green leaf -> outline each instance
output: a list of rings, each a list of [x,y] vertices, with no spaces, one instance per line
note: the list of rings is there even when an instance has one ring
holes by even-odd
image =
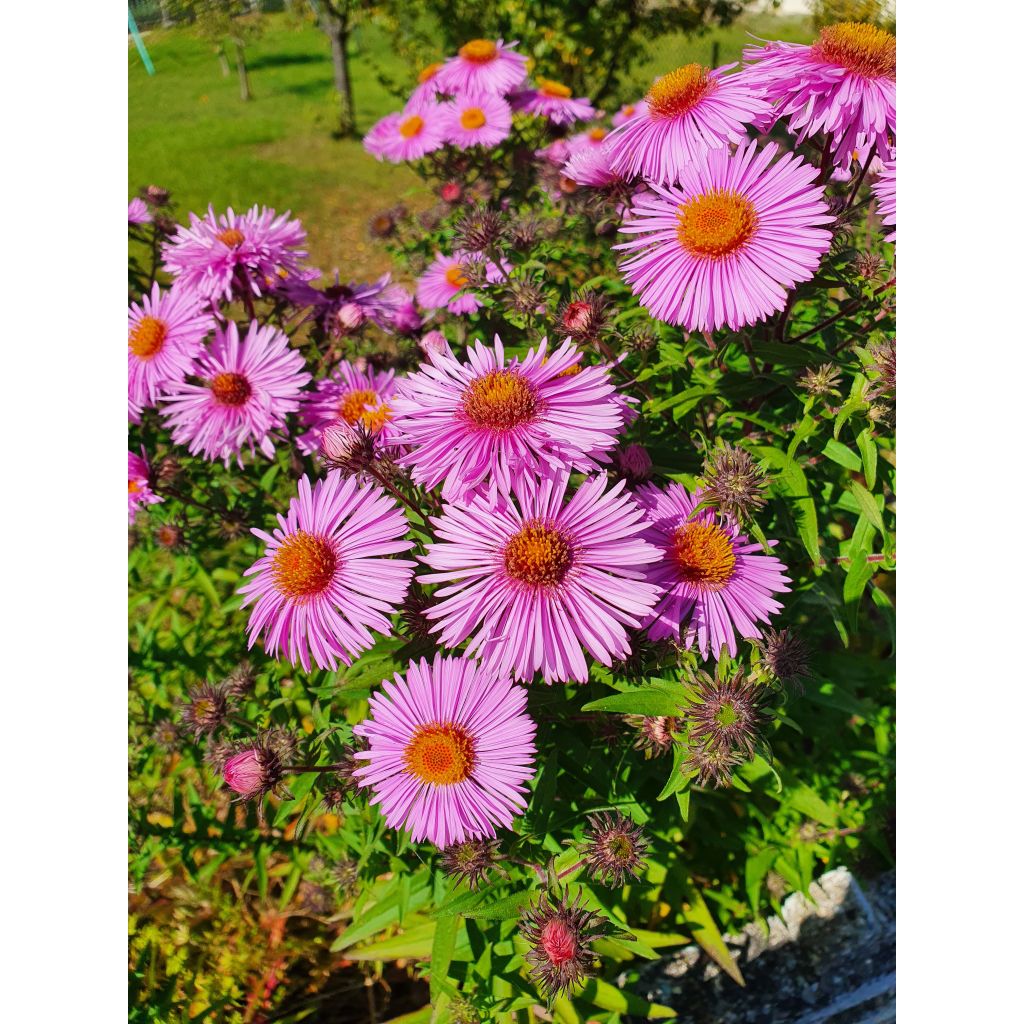
[[[680,709],[679,700],[658,687],[645,687],[647,688],[625,691],[585,704],[582,711],[608,711],[646,716],[677,716]]]
[[[795,515],[799,536],[814,566],[820,561],[820,547],[817,514],[814,500],[810,493],[806,477],[802,469],[795,460],[779,450],[769,446],[753,446],[752,450],[776,471],[776,484],[790,497],[794,499]]]
[[[745,886],[747,897],[751,910],[755,915],[759,913],[760,892],[763,881],[778,855],[778,850],[770,848],[747,858],[745,865]]]
[[[843,587],[843,598],[852,632],[858,633],[858,611],[862,594],[875,569],[875,565],[867,561],[867,557],[864,551],[858,551],[853,557],[850,563]]]
[[[837,821],[835,811],[816,793],[808,785],[803,785],[788,794],[785,802],[792,808],[803,814],[828,827],[835,827]]]
[[[830,438],[823,449],[823,454],[831,460],[844,467],[859,472],[861,469],[861,459],[847,445]]]
[[[480,898],[474,893],[439,908],[434,915],[439,919],[460,914],[470,919],[493,920],[506,920],[518,917],[524,907],[531,901],[533,894],[528,891],[513,894],[489,903],[479,904],[467,900],[471,896],[476,902]]]
[[[634,1015],[652,1019],[663,1019],[677,1016],[677,1011],[667,1006],[647,1001],[632,993],[619,989],[600,978],[591,978],[576,998],[585,1000],[602,1009],[617,1013]]]
[[[880,532],[884,532],[884,524],[874,496],[861,484],[856,481],[851,481],[850,489],[859,507],[872,523]]]
[[[867,427],[858,434],[856,441],[861,455],[866,485],[869,490],[873,490],[876,481],[878,450],[874,440],[871,427]]]
[[[345,958],[355,960],[373,960],[388,961],[398,959],[410,959],[425,960],[430,956],[435,932],[435,922],[427,922],[416,925],[401,933],[367,945],[362,945],[346,950]]]
[[[685,900],[682,910],[683,917],[693,934],[694,939],[722,969],[739,985],[745,986],[745,982],[737,964],[733,959],[709,910],[701,894],[689,881],[686,885]]]
[[[431,999],[435,1001],[441,990],[440,985],[447,977],[461,923],[458,915],[448,918],[439,918],[436,922],[430,957],[430,979]]]

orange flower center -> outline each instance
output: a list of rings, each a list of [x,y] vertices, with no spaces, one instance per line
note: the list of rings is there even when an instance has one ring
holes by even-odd
[[[569,87],[557,82],[542,78],[538,78],[537,82],[540,92],[544,95],[549,97],[566,99],[572,97],[572,91]]]
[[[399,133],[405,138],[411,138],[417,136],[422,130],[424,123],[422,118],[417,115],[412,115],[401,122],[399,126]]]
[[[463,726],[453,723],[435,723],[418,727],[405,749],[404,756],[406,771],[412,774],[422,782],[437,785],[451,785],[464,781],[472,772],[475,762],[475,742]]]
[[[462,288],[468,283],[468,279],[466,278],[460,265],[455,264],[449,267],[445,272],[445,277],[447,282],[454,287],[458,288]]]
[[[462,112],[460,118],[460,123],[463,128],[469,130],[474,130],[486,125],[486,117],[482,109],[475,107],[470,107]]]
[[[683,523],[675,530],[668,554],[684,581],[703,589],[713,591],[721,590],[734,575],[736,560],[731,541],[725,530],[716,524]]]
[[[693,255],[714,259],[721,259],[735,252],[753,236],[758,226],[757,212],[748,198],[734,191],[718,189],[694,197],[679,206],[677,213],[678,219],[677,236],[682,246]]]
[[[156,356],[163,348],[168,332],[167,326],[162,320],[148,316],[144,316],[133,329],[129,337],[129,350],[141,360],[149,360]]]
[[[287,536],[277,549],[271,569],[275,586],[285,596],[294,600],[310,598],[323,592],[330,585],[341,562],[335,549],[327,539],[300,530]]]
[[[380,400],[376,391],[368,389],[348,391],[342,399],[338,407],[338,414],[347,424],[354,425],[361,421],[366,423],[365,416],[376,413]]]
[[[488,63],[497,57],[497,46],[492,41],[481,39],[474,39],[462,46],[459,50],[459,57],[470,62],[480,64]]]
[[[245,377],[238,373],[218,373],[210,383],[210,388],[216,398],[221,404],[236,408],[246,403],[252,392],[251,386]]]
[[[824,27],[812,48],[812,53],[818,60],[837,65],[869,79],[884,78],[896,80],[896,40],[892,34],[872,25],[847,22]]]
[[[631,118],[635,113],[635,107],[632,105],[627,105],[622,112],[624,117]]]
[[[462,401],[462,411],[472,424],[478,427],[497,431],[511,429],[532,420],[537,410],[537,397],[533,386],[518,370],[512,369],[493,370],[471,382],[464,393]]]
[[[419,73],[418,78],[419,83],[422,84],[434,78],[443,65],[441,62],[436,62],[431,64],[426,67]]]
[[[230,248],[236,248],[241,245],[244,240],[244,235],[238,230],[234,228],[229,228],[220,232],[216,235],[217,239]]]
[[[591,141],[598,142],[602,141],[606,137],[607,131],[603,128],[597,127],[592,129],[588,132],[588,136]]]
[[[142,488],[140,483],[137,481],[129,478],[128,483],[128,493],[133,494],[141,492]]]
[[[709,69],[693,63],[678,68],[660,78],[651,88],[646,98],[651,114],[660,118],[673,118],[686,114],[714,88],[714,80],[709,77]]]
[[[573,563],[573,546],[567,535],[538,521],[530,521],[506,543],[503,553],[504,566],[508,575],[518,581],[531,586],[554,587],[564,580]]]

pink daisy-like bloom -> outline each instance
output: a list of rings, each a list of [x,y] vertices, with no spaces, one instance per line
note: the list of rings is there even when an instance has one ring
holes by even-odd
[[[318,381],[316,391],[308,394],[299,411],[300,422],[309,430],[297,438],[298,447],[305,455],[317,451],[324,428],[340,419],[351,426],[362,425],[385,443],[395,433],[391,423],[390,401],[394,390],[394,370],[376,373],[373,368],[360,369],[343,359],[327,378]]]
[[[660,556],[656,548],[639,538],[645,527],[644,512],[619,482],[609,490],[605,474],[591,475],[565,503],[569,471],[552,469],[539,478],[527,473],[518,477],[514,493],[493,504],[478,500],[445,507],[443,516],[431,519],[438,541],[428,545],[423,561],[437,571],[419,576],[423,583],[441,584],[432,596],[436,603],[424,610],[442,644],[454,647],[473,635],[466,654],[479,656],[486,666],[502,675],[510,671],[515,678],[530,682],[539,671],[547,682],[589,679],[584,649],[605,666],[631,652],[626,627],[637,627],[654,609],[660,590],[644,579],[646,566]]]
[[[742,75],[723,75],[733,64],[710,70],[697,64],[688,64],[658,78],[646,96],[646,110],[625,121],[609,135],[607,144],[611,165],[626,177],[641,176],[654,183],[667,184],[675,182],[683,169],[711,150],[728,151],[729,143],[740,144],[747,140],[747,126],[770,113],[770,105]]]
[[[438,118],[446,141],[462,149],[479,145],[487,147],[495,146],[509,136],[511,130],[512,112],[508,103],[500,96],[490,93],[477,93],[465,92],[457,95],[452,101],[438,106]]]
[[[291,500],[287,517],[277,514],[279,526],[270,534],[255,528],[251,532],[266,543],[265,554],[244,573],[255,578],[238,590],[244,597],[242,608],[254,603],[247,626],[250,650],[263,632],[266,653],[274,658],[279,654],[309,672],[312,660],[321,669],[335,669],[339,661],[347,665],[375,644],[371,629],[388,636],[392,630],[390,617],[406,597],[415,562],[388,557],[413,547],[413,542],[405,539],[409,524],[394,500],[376,485],[359,487],[355,478],[332,472],[312,488],[306,475],[299,480],[297,497]]]
[[[391,275],[387,272],[374,282],[363,284],[354,281],[342,286],[337,270],[334,283],[321,288],[314,287],[307,281],[296,279],[285,282],[281,287],[282,294],[293,304],[300,307],[311,307],[316,323],[325,333],[335,336],[348,334],[369,320],[385,331],[397,329],[396,323],[403,306],[412,299],[402,287],[391,284]]]
[[[606,366],[580,367],[581,354],[569,340],[549,355],[546,338],[521,361],[514,357],[506,367],[502,340],[495,335],[493,350],[479,341],[467,351],[467,363],[443,353],[432,353],[429,361],[398,383],[391,405],[398,440],[411,447],[403,461],[411,467],[413,480],[429,489],[443,483],[442,496],[447,501],[459,501],[485,491],[508,490],[524,478],[551,466],[591,471],[609,459],[624,419]]]
[[[845,23],[824,26],[814,44],[808,45],[773,41],[762,47],[748,47],[743,54],[747,67],[741,76],[753,86],[761,88],[776,108],[766,124],[777,118],[788,117],[788,128],[797,135],[797,143],[820,132],[831,136],[832,162],[841,168],[849,165],[854,149],[866,153],[872,146],[883,160],[889,159],[896,130],[896,40],[892,34],[869,24]]]
[[[226,466],[234,456],[242,466],[241,452],[246,447],[253,455],[257,446],[269,459],[275,454],[270,432],[285,428],[286,415],[299,409],[302,388],[312,379],[305,366],[302,354],[290,347],[288,337],[275,327],[250,323],[245,340],[240,340],[237,325],[229,320],[223,328],[219,327],[211,344],[197,359],[193,373],[203,381],[197,385],[180,381],[168,387],[163,400],[163,415],[175,444],[187,444],[189,452],[212,461],[223,459]]]
[[[872,191],[878,203],[878,213],[882,218],[882,223],[887,226],[895,227],[896,221],[896,161],[895,157],[890,161],[886,163],[872,187]],[[885,236],[886,241],[896,243],[896,231],[894,230]]]
[[[647,510],[649,526],[643,537],[659,550],[659,558],[648,570],[646,578],[664,592],[652,614],[644,622],[651,640],[670,637],[689,648],[696,644],[702,658],[719,659],[724,646],[732,657],[737,655],[736,634],[752,640],[762,636],[757,622],[767,623],[782,606],[772,595],[789,591],[785,565],[775,556],[763,555],[760,543],[750,543],[733,520],[709,508],[694,513],[704,491],[698,488],[691,495],[682,484],[672,484],[663,491],[647,483],[636,490],[636,498]]]
[[[702,159],[682,169],[678,186],[651,186],[651,190],[635,198],[630,214],[619,230],[638,237],[615,247],[633,253],[619,267],[641,303],[657,319],[692,330],[716,330],[726,323],[733,330],[759,321],[784,308],[788,291],[796,284],[811,279],[831,241],[831,233],[820,226],[833,221],[822,198],[825,187],[813,185],[818,170],[788,152],[769,167],[779,148],[773,142],[759,151],[752,142],[730,155],[727,149],[709,150]]]
[[[640,100],[632,104],[624,105],[611,119],[612,126],[616,128],[637,116],[647,114],[648,106],[645,100]]]
[[[572,155],[569,150],[567,140],[563,139],[556,139],[547,146],[534,151],[534,155],[538,160],[542,160],[559,167],[563,165],[568,158]]]
[[[539,77],[536,81],[537,89],[517,93],[512,102],[513,109],[532,115],[545,117],[554,124],[566,126],[578,121],[592,120],[597,114],[588,98],[574,98],[570,88],[557,82]]]
[[[435,656],[433,662],[411,662],[404,678],[398,673],[369,698],[370,716],[352,731],[369,742],[369,750],[356,751],[355,759],[366,763],[352,773],[358,785],[372,789],[371,805],[379,804],[388,827],[408,829],[413,841],[428,840],[440,848],[469,839],[494,836],[496,824],[511,829],[514,816],[526,810],[525,783],[534,776],[536,726],[526,712],[527,690],[512,684],[507,674],[495,674],[469,658]]]
[[[402,112],[388,115],[373,126],[363,140],[364,150],[382,160],[397,163],[416,160],[444,145],[445,139],[444,124],[441,117],[442,108],[432,101],[410,101]]]
[[[164,385],[183,381],[192,370],[193,361],[202,350],[204,338],[216,327],[216,321],[205,308],[205,302],[195,293],[177,284],[164,293],[155,282],[150,295],[143,295],[141,303],[130,303],[128,311],[128,392],[130,415],[154,404],[161,393]]]
[[[607,144],[609,133],[604,127],[598,125],[569,137],[566,141],[568,153],[570,158],[582,152],[603,151],[609,158],[611,151]]]
[[[495,42],[482,39],[474,39],[462,46],[455,58],[449,58],[437,72],[435,78],[438,89],[446,93],[457,94],[465,92],[488,93],[503,95],[515,90],[525,79],[527,74],[527,58],[514,50],[516,42],[505,44],[500,38]]]
[[[128,225],[134,225],[151,222],[153,218],[146,203],[141,198],[135,197],[130,200],[128,204]]]
[[[437,62],[429,65],[419,72],[417,79],[418,84],[410,95],[407,106],[414,104],[423,104],[436,99],[440,91],[437,80],[437,74],[443,66],[443,62]]]
[[[470,314],[476,312],[482,304],[475,292],[464,291],[468,282],[465,273],[465,266],[471,258],[464,254],[457,257],[443,255],[437,252],[433,261],[417,282],[416,299],[420,306],[427,309],[447,308],[449,312],[457,314]]]
[[[139,507],[143,505],[149,505],[162,502],[163,498],[154,494],[149,484],[150,474],[150,469],[143,450],[140,456],[128,450],[128,524],[133,524]]]
[[[592,187],[605,187],[623,181],[622,176],[611,167],[606,146],[602,145],[590,147],[577,151],[564,165],[562,169],[563,176],[570,179],[577,184]]]

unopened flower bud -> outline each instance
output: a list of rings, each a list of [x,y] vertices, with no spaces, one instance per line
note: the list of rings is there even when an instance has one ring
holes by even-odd
[[[339,329],[342,333],[350,333],[361,327],[367,318],[362,306],[357,303],[350,302],[342,305],[336,313],[336,322]]]
[[[462,195],[462,187],[460,183],[452,181],[443,184],[440,188],[439,193],[442,200],[451,204],[458,202]]]
[[[653,462],[645,447],[637,442],[616,453],[615,460],[619,472],[631,485],[635,486],[650,480],[653,470]]]
[[[197,740],[204,734],[212,734],[223,724],[227,717],[228,707],[226,696],[220,687],[203,684],[189,691],[189,701],[180,709],[184,726],[191,731]]]
[[[605,884],[620,887],[624,884],[627,873],[638,878],[645,865],[644,859],[649,843],[641,827],[621,813],[621,812],[589,814],[584,832],[585,843],[581,849],[589,872]]]
[[[139,191],[141,196],[151,207],[162,207],[167,205],[170,199],[171,193],[167,190],[158,186],[150,184]]]
[[[375,436],[362,422],[352,425],[340,418],[322,430],[318,451],[323,462],[331,469],[339,471],[345,476],[351,476],[365,471],[373,463],[376,450]]]
[[[276,753],[260,740],[255,743],[248,745],[227,759],[222,770],[222,775],[226,785],[244,799],[257,799],[269,792],[281,781],[283,774],[281,763]]]
[[[526,956],[533,977],[544,989],[550,1000],[568,991],[594,973],[596,957],[592,950],[592,942],[604,934],[607,923],[601,915],[582,906],[582,892],[571,902],[565,893],[559,899],[548,893],[526,911],[520,919],[520,934],[532,947]]]
[[[768,483],[764,472],[747,451],[720,440],[706,456],[703,467],[705,482],[704,497],[708,499],[724,513],[738,520],[746,518],[765,504],[764,492]]]
[[[418,341],[418,345],[422,352],[428,357],[433,354],[446,355],[452,355],[452,351],[445,335],[440,330],[431,330],[422,336]]]

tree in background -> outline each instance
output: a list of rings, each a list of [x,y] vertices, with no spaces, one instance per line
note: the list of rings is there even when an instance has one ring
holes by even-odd
[[[262,33],[263,23],[258,11],[246,0],[182,0],[180,5],[183,12],[193,19],[198,34],[212,45],[220,60],[223,74],[227,74],[226,48],[230,46],[234,55],[236,68],[238,74],[241,100],[247,101],[252,97],[245,54],[245,47]]]
[[[355,113],[350,72],[350,57],[349,50],[351,35],[356,23],[373,5],[354,0],[310,0],[310,6],[316,15],[319,26],[329,39],[331,47],[334,80],[340,103],[338,126],[335,134],[340,138],[356,136]]]
[[[891,0],[811,0],[811,14],[815,29],[819,30],[826,25],[849,21],[874,24],[889,31],[895,31],[895,18]]]

